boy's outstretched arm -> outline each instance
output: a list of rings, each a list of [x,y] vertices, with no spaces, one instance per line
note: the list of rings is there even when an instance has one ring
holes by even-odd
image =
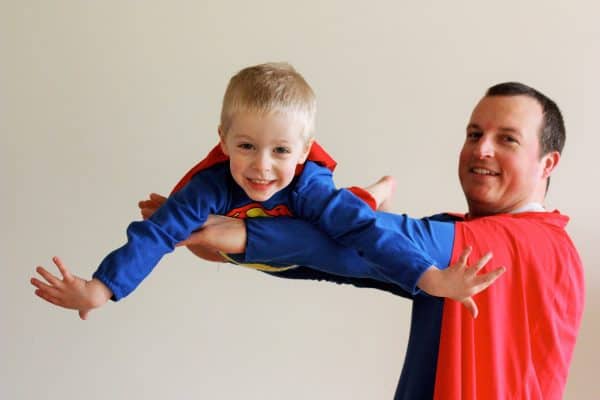
[[[456,263],[443,270],[431,265],[421,276],[417,283],[418,288],[429,294],[440,297],[446,297],[461,302],[476,319],[478,312],[478,308],[472,297],[486,289],[505,272],[505,268],[501,267],[483,274],[478,274],[492,257],[491,252],[485,255],[472,265],[468,265],[468,258],[472,251],[472,247],[466,247]],[[247,237],[246,226],[242,220],[219,216],[210,216],[205,227],[180,244],[189,246],[202,245],[218,249],[225,253],[241,253],[246,251],[246,243]]]
[[[192,234],[193,239],[188,244],[188,240],[179,243],[177,246],[186,246],[192,253],[201,258],[209,261],[220,262],[225,262],[219,251],[224,251],[221,249],[217,249],[210,245],[214,237],[213,235],[199,234],[197,232]],[[166,202],[167,198],[157,193],[151,193],[147,199],[138,202],[138,206],[143,219],[148,219]],[[218,216],[210,215],[203,226],[203,229],[213,224],[222,222]],[[243,243],[236,247],[241,251],[231,251],[228,253],[243,252],[245,247],[245,229],[244,227],[243,237],[235,242],[237,245],[243,238]],[[237,229],[231,233],[235,232],[240,233],[240,229]],[[224,228],[232,226],[231,224],[226,224]],[[244,222],[239,221],[242,227]],[[220,241],[216,242],[220,244],[224,242]]]
[[[473,296],[489,287],[492,283],[504,273],[506,269],[502,266],[492,271],[482,274],[477,274],[493,256],[489,252],[470,267],[467,263],[468,258],[472,251],[472,247],[468,247],[463,250],[461,255],[456,262],[445,269],[439,269],[434,266],[429,267],[421,276],[417,283],[418,287],[429,294],[440,297],[446,297],[461,302],[475,319],[478,314],[478,309],[476,304],[472,297]]]
[[[110,289],[97,279],[86,280],[77,276],[71,274],[67,268],[58,257],[53,257],[53,261],[59,270],[63,279],[54,275],[41,266],[36,267],[37,273],[43,277],[45,282],[34,277],[30,281],[32,285],[36,287],[35,294],[41,298],[55,305],[65,308],[78,310],[80,318],[85,320],[92,309],[100,307],[106,303],[112,296]]]

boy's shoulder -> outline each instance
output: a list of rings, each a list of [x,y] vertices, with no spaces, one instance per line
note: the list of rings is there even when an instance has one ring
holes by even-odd
[[[292,182],[290,186],[293,186],[296,190],[300,190],[305,188],[310,185],[320,182],[327,183],[331,181],[333,173],[330,169],[316,162],[308,160],[303,164],[303,168]]]

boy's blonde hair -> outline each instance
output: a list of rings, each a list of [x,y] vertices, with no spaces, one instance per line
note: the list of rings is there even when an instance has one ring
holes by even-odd
[[[290,114],[297,118],[304,126],[302,133],[303,138],[308,141],[313,135],[316,107],[316,99],[313,91],[304,78],[288,63],[266,63],[245,68],[240,71],[230,79],[224,97],[222,106],[220,127],[222,134],[226,134],[236,113],[243,111],[262,113],[280,112]]]

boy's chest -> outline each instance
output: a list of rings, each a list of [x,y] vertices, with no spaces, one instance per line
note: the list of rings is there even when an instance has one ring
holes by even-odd
[[[225,216],[243,219],[247,218],[266,217],[294,216],[290,202],[289,190],[287,188],[277,193],[266,202],[257,202],[252,200],[242,191],[233,191],[228,209],[223,212]]]

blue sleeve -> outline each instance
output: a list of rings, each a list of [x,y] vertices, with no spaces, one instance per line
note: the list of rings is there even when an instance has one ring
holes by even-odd
[[[215,214],[225,209],[228,199],[227,180],[217,174],[211,174],[211,170],[207,170],[198,174],[181,190],[168,198],[165,204],[152,215],[148,220],[132,222],[127,229],[127,242],[121,247],[115,250],[105,257],[93,276],[103,282],[113,292],[113,300],[118,300],[130,294],[152,270],[164,255],[173,251],[177,243],[187,238],[195,230],[199,229],[205,222],[209,214]]]
[[[378,266],[360,255],[356,249],[342,246],[315,226],[300,219],[279,217],[279,218],[246,219],[247,244],[244,262],[258,262],[284,265],[297,264],[308,267],[298,271],[292,269],[283,274],[278,272],[272,275],[292,278],[326,280],[341,283],[348,283],[357,286],[378,288],[400,294],[389,289],[390,284],[399,287],[405,294],[411,294],[412,290],[404,290],[411,283],[392,279],[387,275],[383,274]],[[438,267],[443,268],[447,266],[451,256],[454,237],[454,223],[450,221],[440,221],[436,217],[420,219],[414,219],[404,215],[377,212],[375,215],[379,225],[403,234],[416,250],[428,255]],[[403,268],[400,262],[397,268]],[[399,274],[397,279],[405,275]]]
[[[401,286],[404,290],[414,293],[419,292],[416,284],[424,271],[432,265],[436,264],[435,260],[416,246],[405,233],[382,223],[373,210],[364,202],[348,190],[335,188],[330,171],[313,163],[307,162],[303,173],[292,194],[293,207],[297,217],[308,220],[313,223],[340,244],[356,249],[361,255],[376,265],[380,273],[387,280]]]

